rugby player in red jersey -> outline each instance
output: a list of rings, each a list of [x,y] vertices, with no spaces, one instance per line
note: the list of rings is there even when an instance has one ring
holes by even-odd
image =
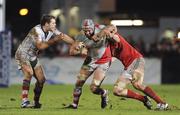
[[[143,84],[144,75],[144,71],[145,61],[142,55],[125,40],[120,34],[116,33],[115,33],[114,37],[119,38],[119,42],[111,42],[110,48],[111,47],[112,56],[117,58],[117,59],[121,61],[124,66],[124,69],[118,78],[118,79],[115,84],[113,92],[115,94],[113,95],[120,96],[135,99],[140,101],[144,103],[145,106],[149,109],[153,108],[151,103],[147,97],[148,96],[152,98],[157,104],[157,108],[156,109],[160,110],[164,110],[168,109],[168,104],[160,98],[161,97],[157,95],[155,91],[153,91],[150,87]],[[131,83],[132,84],[134,88],[142,92],[147,96],[144,96],[127,88],[126,86]]]
[[[153,91],[150,87],[143,84],[144,75],[144,71],[145,61],[142,55],[125,40],[120,34],[116,33],[117,37],[121,40],[120,41],[119,43],[115,43],[115,42],[111,44],[111,48],[112,56],[117,58],[117,59],[121,61],[124,66],[124,70],[119,77],[115,84],[113,92],[115,96],[121,96],[138,100],[144,103],[145,106],[149,109],[151,109],[151,105],[152,106],[147,97],[148,96],[150,97],[157,103],[157,109],[164,110],[168,108],[168,104],[160,98],[161,97],[157,95],[155,91]],[[135,89],[136,89],[142,92],[147,96],[142,96],[142,95],[138,93],[126,88],[127,83],[128,84],[131,83]]]

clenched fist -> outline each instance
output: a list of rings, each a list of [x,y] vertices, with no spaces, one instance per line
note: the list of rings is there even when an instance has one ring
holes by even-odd
[[[87,55],[87,51],[88,51],[84,43],[83,42],[79,42],[77,41],[73,43],[70,48],[70,55]]]

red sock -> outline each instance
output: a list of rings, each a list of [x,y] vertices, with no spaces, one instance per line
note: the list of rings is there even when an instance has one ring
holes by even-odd
[[[30,83],[31,82],[27,80],[23,80],[22,93],[22,99],[23,101],[28,99],[28,95]]]
[[[156,101],[156,103],[164,103],[164,101],[154,92],[151,88],[147,86],[144,90],[144,93]]]
[[[142,102],[144,102],[144,96],[143,96],[140,94],[128,89],[127,93],[127,97],[130,98],[138,100]]]

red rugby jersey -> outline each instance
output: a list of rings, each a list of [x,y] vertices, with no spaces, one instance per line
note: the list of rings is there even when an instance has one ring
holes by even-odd
[[[120,34],[116,33],[116,36],[117,34],[120,40],[120,42],[118,43],[114,43],[110,44],[112,55],[114,57],[115,57],[121,61],[125,68],[126,70],[128,66],[137,58],[143,57],[141,53],[140,53],[125,40]]]

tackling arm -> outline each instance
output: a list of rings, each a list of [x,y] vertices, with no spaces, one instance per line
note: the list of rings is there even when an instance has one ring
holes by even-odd
[[[38,40],[36,41],[36,45],[39,50],[42,50],[48,48],[49,46],[54,44],[60,41],[61,40],[62,40],[69,44],[73,44],[74,42],[73,38],[72,38],[65,34],[61,33],[62,34],[57,35],[52,39],[48,40],[47,42],[43,42]]]
[[[55,43],[57,40],[55,38],[53,39],[48,40],[50,41],[44,42],[38,40],[36,41],[36,45],[39,50],[42,50],[47,48],[51,45]]]
[[[70,50],[69,51],[70,55],[87,55],[87,51],[88,51],[85,45],[81,42],[75,41],[77,42],[75,42],[70,46]]]
[[[74,40],[74,39],[69,36],[65,34],[62,35],[62,37],[61,35],[59,39],[65,41],[67,43],[72,45],[75,41]]]
[[[102,30],[91,38],[95,41],[98,41],[104,39],[108,39],[115,42],[120,42],[120,41],[117,35],[116,36],[117,31],[117,27],[113,25],[109,25],[107,26]]]

